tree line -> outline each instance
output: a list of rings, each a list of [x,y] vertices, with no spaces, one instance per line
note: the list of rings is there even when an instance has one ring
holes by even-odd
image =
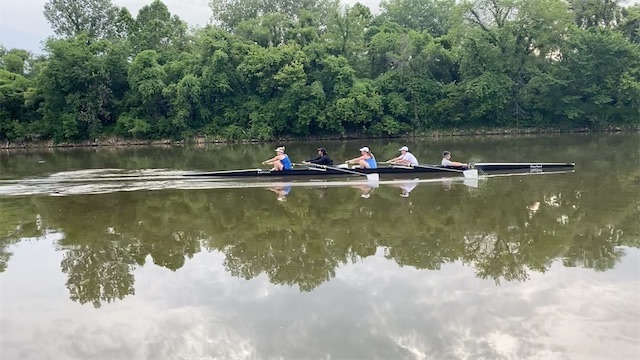
[[[638,124],[640,117],[640,6],[625,7],[617,0],[382,0],[378,14],[361,4],[345,5],[336,0],[211,0],[212,25],[191,28],[158,0],[142,7],[136,15],[105,0],[49,0],[43,10],[56,36],[45,40],[44,55],[35,55],[25,50],[0,48],[0,139],[7,141],[81,141],[104,137],[140,139],[183,139],[198,136],[229,140],[249,139],[266,140],[288,137],[361,135],[366,136],[393,136],[425,132],[433,129],[494,127],[533,128],[556,127],[572,128]]]

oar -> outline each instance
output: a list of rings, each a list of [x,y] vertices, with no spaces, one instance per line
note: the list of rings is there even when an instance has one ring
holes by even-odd
[[[383,164],[391,166],[393,168],[408,169],[412,169],[412,165],[407,165],[395,163],[387,161],[378,163],[379,164]]]
[[[293,166],[303,166],[310,170],[323,171],[327,172],[326,171],[326,169],[317,167],[317,164],[311,163],[292,163]]]
[[[450,171],[452,172],[463,173],[464,177],[467,178],[473,178],[477,179],[479,177],[478,174],[478,170],[476,169],[462,170],[446,168],[447,167],[440,167],[425,165],[413,165],[413,167],[414,167],[439,170],[444,171]]]
[[[305,165],[313,165],[318,167],[321,168],[334,170],[361,176],[366,176],[369,181],[379,181],[379,174],[376,173],[370,174],[363,173],[343,168],[336,167],[312,163],[310,164],[302,164]]]

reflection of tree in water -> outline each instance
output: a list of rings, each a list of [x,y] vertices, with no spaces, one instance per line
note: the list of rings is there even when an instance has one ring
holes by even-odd
[[[21,199],[0,200],[0,274],[6,270],[12,254],[7,248],[11,245],[17,243],[26,238],[33,239],[41,239],[46,233],[46,224],[42,224],[42,219],[38,212],[37,208],[32,199],[26,198],[19,198]]]
[[[590,268],[599,271],[605,271],[614,267],[617,262],[625,255],[625,251],[617,246],[621,231],[613,227],[608,228],[604,227],[593,233],[585,235],[580,234],[575,236],[572,243],[566,250],[563,260],[563,265],[567,267],[579,267]]]
[[[486,234],[488,235],[472,236],[465,238],[465,259],[473,264],[477,270],[477,276],[483,279],[492,278],[498,283],[503,279],[509,281],[524,281],[528,279],[528,275],[525,263],[520,257],[517,243],[507,242],[493,234]],[[542,270],[546,269],[545,265]]]
[[[225,252],[226,258],[224,265],[232,275],[250,279],[264,272],[273,284],[298,285],[302,291],[310,291],[335,275],[335,270],[340,261],[329,251],[327,246],[310,241],[298,242],[299,238],[295,237],[290,234],[272,234],[277,238],[281,238],[281,241],[272,241],[263,238],[259,246],[243,243],[228,247]]]
[[[18,217],[0,214],[0,262],[0,267],[7,263],[6,246],[29,236],[41,236],[44,231],[35,225],[36,215],[41,214],[45,227],[64,233],[57,249],[65,252],[61,267],[68,277],[67,286],[74,301],[99,306],[134,293],[134,269],[145,264],[150,255],[154,264],[176,271],[202,249],[225,254],[224,267],[234,276],[250,280],[264,273],[272,283],[298,287],[302,291],[311,291],[335,276],[337,268],[374,255],[378,248],[384,248],[384,256],[402,266],[438,270],[443,264],[460,261],[474,266],[479,277],[503,281],[525,281],[530,271],[545,272],[556,259],[562,259],[565,266],[578,266],[604,270],[611,268],[625,253],[618,245],[639,246],[636,220],[640,213],[636,204],[608,203],[599,189],[604,186],[609,194],[621,190],[611,198],[622,199],[638,190],[617,184],[617,177],[609,177],[583,186],[593,191],[584,195],[568,182],[552,183],[540,176],[523,183],[515,179],[497,179],[488,182],[468,197],[468,188],[455,185],[446,193],[440,186],[418,186],[412,193],[412,203],[398,196],[396,188],[381,187],[368,199],[361,199],[359,191],[351,188],[313,189],[295,189],[285,202],[277,202],[272,193],[263,189],[139,192],[70,197],[19,199],[24,208]],[[613,212],[591,210],[608,206],[619,209]]]
[[[183,266],[187,257],[191,257],[201,250],[200,241],[200,232],[195,232],[196,237],[181,230],[188,217],[194,215],[189,204],[199,204],[196,198],[188,202],[181,196],[177,198],[169,194],[160,198],[142,196],[135,194],[118,193],[106,195],[98,199],[91,197],[59,197],[55,202],[45,199],[42,203],[44,217],[49,219],[55,228],[64,234],[64,238],[58,242],[58,249],[65,251],[61,266],[63,272],[68,275],[67,285],[71,299],[99,307],[101,303],[123,298],[134,293],[134,278],[132,271],[137,267],[145,264],[147,256],[151,256],[154,263],[172,270],[177,270]]]
[[[126,295],[134,295],[134,277],[131,273],[135,267],[131,251],[123,244],[117,241],[111,241],[106,237],[91,246],[80,246],[76,248],[68,248],[65,253],[61,265],[62,271],[68,275],[67,286],[69,290],[71,299],[80,303],[91,303],[98,309],[104,301],[109,303],[117,299],[123,299]]]

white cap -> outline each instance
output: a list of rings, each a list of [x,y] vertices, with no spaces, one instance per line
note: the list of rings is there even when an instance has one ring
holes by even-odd
[[[399,151],[409,151],[409,148],[406,146],[404,146],[400,148]]]
[[[363,152],[362,151],[369,153],[370,152],[369,148],[365,146],[365,147],[360,148],[359,151]]]

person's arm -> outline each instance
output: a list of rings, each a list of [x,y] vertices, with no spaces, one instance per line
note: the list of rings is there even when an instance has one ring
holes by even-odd
[[[316,157],[316,158],[303,161],[303,163],[308,163],[321,164],[321,162],[322,156],[321,156]]]
[[[267,165],[271,164],[276,160],[277,156],[276,157],[263,161],[262,164]]]
[[[468,164],[463,163],[459,162],[449,161],[451,160],[442,159],[444,160],[440,163],[444,166],[457,167],[468,167]]]
[[[282,160],[284,157],[284,155],[276,155],[276,156],[268,160],[262,162],[262,164],[268,165],[272,164],[276,161],[278,160]]]
[[[402,155],[399,156],[394,158],[386,161],[388,163],[394,163],[399,161],[402,160]]]
[[[350,160],[345,161],[345,163],[356,163],[363,159],[365,159],[365,156],[364,155]]]

